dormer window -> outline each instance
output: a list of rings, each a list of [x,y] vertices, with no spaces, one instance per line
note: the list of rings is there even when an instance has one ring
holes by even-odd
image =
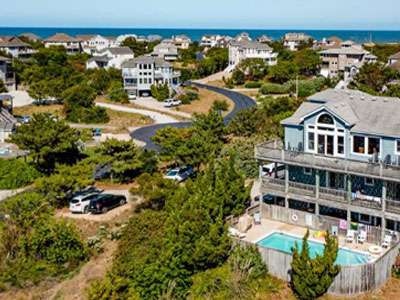
[[[333,119],[330,115],[326,114],[322,114],[318,119],[318,123],[320,124],[333,125],[335,124]]]

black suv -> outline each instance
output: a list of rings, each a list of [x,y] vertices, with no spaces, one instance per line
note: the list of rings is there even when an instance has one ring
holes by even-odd
[[[89,212],[94,213],[92,214],[99,213],[105,213],[110,209],[119,206],[121,206],[127,203],[126,197],[122,195],[100,194],[99,195],[91,200],[89,206]]]

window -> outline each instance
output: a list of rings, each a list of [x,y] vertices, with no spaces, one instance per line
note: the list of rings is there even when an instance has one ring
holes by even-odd
[[[327,114],[325,114],[321,115],[318,119],[318,123],[323,124],[334,125],[334,121],[332,117],[331,116]]]
[[[395,148],[396,146],[395,151],[397,154],[400,154],[400,140],[396,140],[395,143]]]
[[[368,140],[368,154],[376,154],[380,152],[380,139],[378,138],[373,138],[369,137]]]
[[[354,153],[363,154],[365,153],[365,137],[361,136],[353,136],[353,151]]]
[[[374,186],[375,184],[374,180],[375,179],[371,178],[366,177],[365,180],[365,185],[370,186]]]
[[[312,175],[312,169],[310,168],[304,168],[304,174],[307,175]]]
[[[338,136],[337,145],[337,153],[340,154],[344,154],[344,137],[342,136]]]
[[[308,135],[308,150],[313,151],[315,150],[315,134],[313,132],[309,132]]]

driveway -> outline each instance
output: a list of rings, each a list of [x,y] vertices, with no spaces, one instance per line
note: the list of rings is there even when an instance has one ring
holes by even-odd
[[[164,103],[157,100],[151,97],[146,97],[148,98],[139,98],[133,101],[133,103],[145,108],[149,109],[153,109],[158,111],[176,115],[185,118],[189,119],[192,117],[191,114],[183,112],[178,111],[173,108],[164,107]]]
[[[13,107],[17,107],[26,106],[32,104],[34,101],[34,99],[30,97],[28,93],[25,91],[20,90],[18,91],[11,91],[7,93],[13,96]]]
[[[177,122],[177,119],[167,115],[149,110],[132,108],[120,105],[101,102],[97,102],[96,105],[101,107],[106,108],[117,111],[140,114],[147,116],[154,120],[155,123],[159,124],[168,123],[172,123]]]
[[[203,84],[196,82],[192,82],[192,84],[209,90],[223,95],[231,99],[234,103],[234,107],[232,111],[224,118],[225,123],[229,123],[232,118],[236,116],[236,114],[242,110],[256,105],[255,101],[251,98],[247,96],[237,92],[230,90],[213,86]],[[169,127],[182,128],[186,128],[191,126],[191,121],[185,122],[173,122],[165,124],[160,124],[152,125],[140,128],[135,130],[131,132],[131,136],[133,139],[141,141],[145,143],[145,149],[159,151],[159,147],[150,139],[156,134],[156,131],[162,128]]]

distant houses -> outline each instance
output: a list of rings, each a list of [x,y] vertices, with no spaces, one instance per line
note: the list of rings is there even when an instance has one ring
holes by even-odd
[[[215,48],[213,47],[220,48],[226,48],[229,46],[229,42],[233,39],[232,38],[228,36],[218,35],[205,35],[201,38],[200,42],[200,46],[207,48]]]
[[[88,54],[92,55],[97,51],[99,51],[108,48],[114,47],[118,47],[120,44],[117,42],[115,37],[104,37],[100,35],[76,35],[77,39],[81,40],[81,43],[82,51]]]
[[[397,53],[392,55],[391,55],[388,60],[388,67],[395,70],[400,72],[400,52]]]
[[[172,37],[172,43],[179,49],[188,49],[191,44],[192,44],[192,40],[187,36],[185,35],[178,35]]]

